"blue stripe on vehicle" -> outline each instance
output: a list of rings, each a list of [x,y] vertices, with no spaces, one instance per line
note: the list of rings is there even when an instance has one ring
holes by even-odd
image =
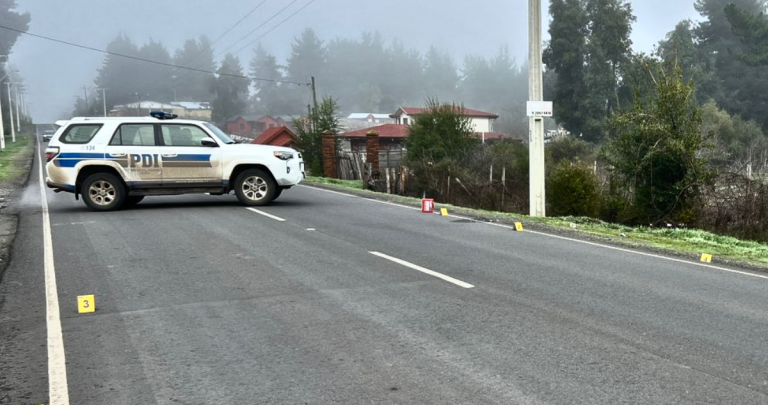
[[[209,154],[206,155],[202,154],[179,154],[178,156],[172,157],[162,157],[163,161],[175,162],[182,161],[203,161],[205,162],[210,161],[211,155]]]
[[[63,187],[62,188],[68,191],[73,191],[75,190],[75,186],[74,185],[70,185],[66,184],[61,186]]]
[[[57,159],[54,164],[58,167],[68,168],[72,168],[76,167],[76,165],[84,160],[89,160],[87,159]]]
[[[103,158],[105,157],[104,153],[61,153],[55,157],[54,162],[55,167],[74,168],[79,163],[85,160],[105,159]]]
[[[105,157],[104,153],[62,153],[57,156],[58,159],[92,159],[103,158]]]

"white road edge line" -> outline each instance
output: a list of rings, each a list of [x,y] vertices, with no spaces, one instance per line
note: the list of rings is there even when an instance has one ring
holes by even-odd
[[[273,215],[259,210],[254,208],[246,208],[251,211],[261,215],[272,219],[281,222],[286,222],[286,220],[282,218]]]
[[[526,230],[525,232],[547,237],[559,239],[623,252],[633,254],[665,260],[697,266],[710,269],[768,280],[768,276],[706,264],[644,252],[608,245],[556,235],[541,232]],[[420,211],[419,208],[378,200],[340,192],[333,191],[311,186],[301,185],[303,187],[346,196],[358,198],[369,201]],[[492,226],[515,230],[515,227],[491,222],[483,221],[461,216],[450,214],[449,217],[459,219],[472,221]]]
[[[69,400],[65,354],[58,298],[52,242],[50,219],[45,188],[43,166],[40,144],[38,142],[39,180],[41,196],[44,245],[44,264],[46,307],[47,341],[49,388],[49,405],[69,405]]]
[[[379,252],[370,251],[369,253],[376,256],[386,259],[399,264],[413,269],[432,276],[436,277],[461,287],[469,289],[474,287],[474,285],[470,284],[446,275],[436,272],[414,264]]]

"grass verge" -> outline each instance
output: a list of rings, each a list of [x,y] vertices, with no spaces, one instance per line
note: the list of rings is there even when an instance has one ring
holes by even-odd
[[[34,139],[30,136],[17,135],[16,142],[11,142],[11,137],[6,137],[6,149],[0,152],[0,182],[10,181],[15,180],[21,176],[25,175],[30,160],[34,152]]]
[[[447,208],[453,213],[487,221],[511,224],[516,221],[522,221],[528,228],[617,245],[678,256],[697,261],[702,253],[714,254],[713,264],[728,264],[768,272],[768,244],[744,240],[693,229],[665,229],[642,227],[631,227],[603,222],[597,219],[578,217],[544,218],[533,218],[518,214],[495,212],[458,207],[446,204],[436,205]],[[416,198],[378,193],[362,189],[362,181],[343,180],[314,177],[307,177],[306,183],[339,190],[352,191],[356,194],[371,198],[390,201],[413,206],[420,206],[420,200]]]

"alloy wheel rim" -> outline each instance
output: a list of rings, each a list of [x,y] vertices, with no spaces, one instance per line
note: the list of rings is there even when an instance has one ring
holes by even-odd
[[[117,193],[115,188],[112,184],[104,180],[100,180],[95,182],[90,186],[89,191],[89,196],[91,200],[96,204],[101,206],[105,206],[113,203],[117,197]]]
[[[262,178],[258,176],[253,176],[246,178],[242,185],[242,191],[246,198],[253,201],[258,201],[263,199],[266,197],[268,190],[268,186],[266,181]]]

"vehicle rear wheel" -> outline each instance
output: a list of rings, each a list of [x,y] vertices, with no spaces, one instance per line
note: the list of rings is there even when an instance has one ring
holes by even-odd
[[[274,199],[277,192],[277,185],[270,174],[261,169],[247,169],[238,176],[235,182],[235,192],[240,202],[245,205],[250,206],[259,206],[268,204]]]
[[[126,198],[125,205],[127,207],[132,207],[136,205],[142,201],[145,197],[146,196],[129,196]]]
[[[127,197],[127,192],[121,180],[112,174],[106,173],[96,173],[86,178],[81,187],[81,194],[86,205],[90,208],[97,211],[109,211],[116,210],[122,207]]]

